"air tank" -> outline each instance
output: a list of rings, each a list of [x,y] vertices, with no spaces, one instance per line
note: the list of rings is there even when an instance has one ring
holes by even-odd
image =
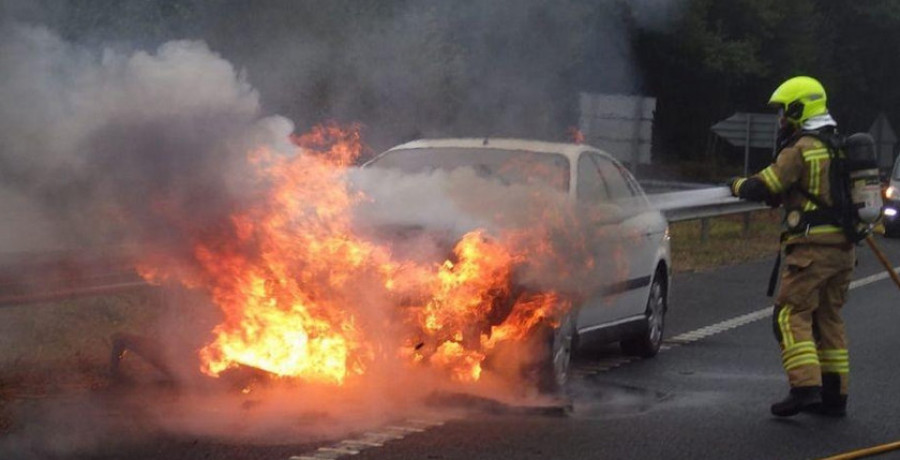
[[[845,155],[849,178],[850,195],[859,217],[862,221],[870,224],[875,222],[881,215],[883,205],[881,191],[881,187],[874,139],[867,133],[855,133],[845,139],[843,149]]]

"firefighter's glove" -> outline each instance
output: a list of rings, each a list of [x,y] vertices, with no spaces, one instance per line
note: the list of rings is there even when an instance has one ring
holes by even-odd
[[[733,177],[726,182],[731,192],[732,196],[740,198],[740,188],[746,180],[745,178],[741,177]]]
[[[769,194],[764,200],[765,204],[772,208],[777,208],[781,206],[783,201],[783,196],[780,194]]]

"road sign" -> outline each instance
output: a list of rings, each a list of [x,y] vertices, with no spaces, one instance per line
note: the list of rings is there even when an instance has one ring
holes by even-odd
[[[657,99],[648,97],[605,94],[579,93],[580,118],[579,129],[584,135],[587,143],[605,150],[621,161],[630,164],[634,173],[638,164],[651,164],[652,125]]]
[[[745,147],[748,143],[751,148],[770,148],[774,146],[777,129],[777,117],[773,114],[737,112],[730,117],[713,125],[711,131],[722,137],[731,144],[738,147]]]
[[[878,116],[869,130],[875,141],[879,168],[883,170],[891,170],[894,160],[893,155],[894,147],[898,139],[885,114],[882,111]]]
[[[744,176],[748,175],[749,163],[749,148],[768,148],[774,150],[778,124],[776,115],[772,114],[737,112],[730,117],[713,125],[711,130],[734,146],[745,148],[744,169]]]

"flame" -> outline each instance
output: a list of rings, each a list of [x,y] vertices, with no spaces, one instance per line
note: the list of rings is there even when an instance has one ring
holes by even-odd
[[[357,125],[345,129],[333,124],[318,126],[309,133],[291,138],[300,150],[288,156],[263,147],[248,154],[248,174],[253,174],[258,193],[222,224],[208,226],[193,236],[193,248],[188,261],[172,262],[178,258],[150,257],[139,265],[139,272],[150,281],[174,280],[188,287],[205,291],[222,312],[223,321],[212,330],[212,341],[199,351],[201,371],[213,377],[235,366],[251,366],[282,378],[336,385],[365,374],[378,359],[396,359],[399,356],[413,366],[427,365],[447,373],[454,381],[478,382],[486,359],[502,343],[525,341],[542,324],[554,325],[571,300],[551,290],[545,292],[524,291],[515,282],[516,271],[530,260],[529,252],[547,254],[546,235],[539,232],[490,235],[484,230],[475,230],[463,236],[454,247],[452,257],[436,266],[394,259],[387,248],[354,231],[351,211],[367,198],[348,185],[347,170],[364,150]],[[384,310],[376,317],[390,320],[390,325],[374,322],[368,312],[372,308]],[[395,342],[384,338],[396,331],[401,335]],[[392,333],[379,335],[372,332],[387,327]]]
[[[571,142],[577,144],[583,144],[585,141],[585,137],[582,131],[578,127],[570,126],[567,131],[568,136]]]
[[[570,305],[554,293],[513,293],[513,269],[524,261],[524,255],[511,253],[510,248],[485,236],[484,231],[474,231],[465,235],[454,249],[455,262],[448,260],[439,269],[430,300],[421,310],[420,323],[427,341],[434,342],[434,351],[429,360],[433,364],[450,369],[452,375],[456,380],[466,382],[476,381],[480,378],[483,361],[498,344],[507,341],[524,341],[538,325],[545,323],[554,325],[554,319]],[[492,325],[492,318],[503,318]]]

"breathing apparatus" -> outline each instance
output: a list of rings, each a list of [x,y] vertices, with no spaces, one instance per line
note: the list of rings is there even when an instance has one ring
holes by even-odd
[[[839,225],[853,242],[861,241],[869,231],[869,226],[881,216],[883,206],[873,137],[866,133],[857,133],[844,138],[836,133],[835,124],[828,113],[826,92],[820,82],[810,77],[802,76],[789,79],[780,85],[771,96],[768,104],[778,106],[781,126],[778,139],[779,151],[801,136],[813,136],[827,146],[831,159],[829,171],[831,206],[802,188],[797,189],[821,209],[815,211],[805,212],[798,210],[789,211],[786,217],[787,226],[795,231],[810,225],[820,225],[828,222]]]

